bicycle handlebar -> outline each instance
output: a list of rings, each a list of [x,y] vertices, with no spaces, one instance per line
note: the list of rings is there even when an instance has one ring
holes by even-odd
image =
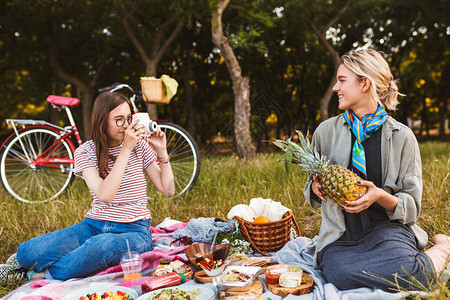
[[[142,93],[141,90],[135,90],[127,84],[119,83],[115,83],[105,88],[98,89],[98,92],[102,93],[107,91],[114,92],[121,89],[125,88],[132,92],[133,96],[129,97],[130,100],[132,104],[132,106],[135,112],[138,112],[137,105],[138,107],[139,103],[143,103]]]
[[[126,84],[119,83],[115,83],[109,86],[104,88],[98,89],[98,92],[103,93],[101,92],[111,91],[115,91],[120,89],[125,88],[129,89],[132,93],[135,93],[135,90],[128,85]]]

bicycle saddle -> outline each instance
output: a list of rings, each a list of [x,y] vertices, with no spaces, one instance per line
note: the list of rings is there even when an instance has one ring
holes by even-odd
[[[67,97],[52,95],[51,95],[47,97],[47,101],[52,104],[58,105],[62,106],[75,107],[79,105],[80,101],[78,98]]]

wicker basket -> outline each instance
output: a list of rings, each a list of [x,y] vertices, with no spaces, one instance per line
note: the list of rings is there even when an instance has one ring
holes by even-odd
[[[269,256],[265,252],[275,252],[281,249],[290,239],[291,231],[291,227],[295,226],[294,228],[300,236],[299,227],[291,211],[289,211],[284,215],[282,220],[265,223],[258,223],[250,222],[242,218],[236,216],[236,218],[239,223],[239,229],[242,235],[243,235],[248,239],[255,251],[263,255]]]
[[[140,80],[142,93],[144,101],[148,103],[155,104],[167,104],[171,101],[167,96],[166,89],[164,84],[161,79],[156,79],[146,78]]]

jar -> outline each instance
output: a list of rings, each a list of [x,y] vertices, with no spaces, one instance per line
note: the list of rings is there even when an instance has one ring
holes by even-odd
[[[277,284],[279,283],[279,279],[281,275],[280,273],[272,272],[266,272],[265,275],[266,279],[266,283],[272,285]]]

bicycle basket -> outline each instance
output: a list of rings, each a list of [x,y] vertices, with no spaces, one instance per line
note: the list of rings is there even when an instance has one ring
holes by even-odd
[[[140,80],[142,93],[144,101],[148,103],[155,104],[167,104],[171,101],[167,96],[166,89],[164,84],[161,79],[144,78]]]

